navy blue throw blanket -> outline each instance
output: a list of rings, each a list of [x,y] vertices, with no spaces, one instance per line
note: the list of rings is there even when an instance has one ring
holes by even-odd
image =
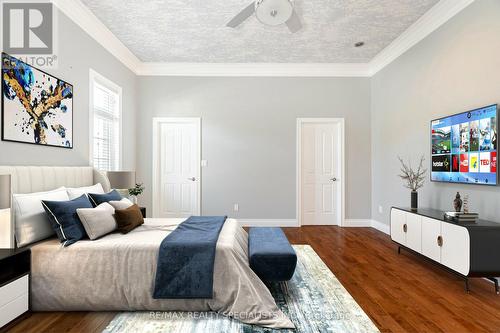
[[[184,299],[201,298],[208,299],[213,298],[213,277],[216,246],[220,232],[225,222],[227,217],[204,217],[192,216],[182,223],[162,241],[159,251],[153,299]]]

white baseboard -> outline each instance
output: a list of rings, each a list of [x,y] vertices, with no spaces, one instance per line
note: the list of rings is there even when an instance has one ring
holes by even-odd
[[[389,225],[380,222],[375,220],[369,219],[345,219],[343,227],[370,227],[378,230],[386,234],[390,234],[390,229]]]
[[[298,227],[297,220],[295,219],[237,219],[243,227]]]
[[[296,219],[237,219],[243,227],[299,227]],[[390,229],[389,225],[380,222],[375,220],[369,219],[346,219],[344,222],[343,227],[370,227],[378,230],[386,234],[390,234]]]
[[[388,235],[390,235],[390,226],[381,222],[375,220],[371,220],[371,227],[380,231]]]
[[[343,227],[371,227],[371,220],[369,219],[345,219],[343,225]]]

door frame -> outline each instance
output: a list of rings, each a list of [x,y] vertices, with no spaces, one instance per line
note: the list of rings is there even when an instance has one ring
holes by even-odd
[[[345,175],[345,122],[344,118],[297,118],[296,127],[296,215],[297,223],[299,227],[302,225],[302,217],[301,213],[302,209],[301,205],[302,185],[301,183],[302,179],[301,175],[302,169],[301,161],[302,147],[302,126],[307,123],[328,124],[339,124],[339,136],[337,154],[338,161],[339,176],[341,180],[341,192],[338,205],[337,219],[341,228],[345,223],[345,186],[346,182]]]
[[[201,117],[154,117],[152,122],[153,128],[152,159],[152,207],[153,217],[157,217],[159,204],[158,202],[160,187],[158,184],[159,178],[159,156],[160,152],[158,151],[159,147],[159,128],[161,124],[170,123],[188,123],[196,125],[197,130],[199,134],[199,139],[198,152],[196,153],[198,160],[196,171],[197,173],[196,177],[198,180],[197,185],[198,195],[197,197],[198,205],[197,215],[201,215],[201,142]]]

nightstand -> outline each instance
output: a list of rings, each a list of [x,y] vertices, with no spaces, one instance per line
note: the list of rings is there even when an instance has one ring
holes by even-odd
[[[0,249],[0,328],[4,326],[28,311],[30,307],[30,281],[31,253],[31,249]]]
[[[143,218],[146,218],[146,207],[140,207],[140,210],[143,216]]]
[[[138,207],[141,209],[142,217],[146,218],[146,207]]]

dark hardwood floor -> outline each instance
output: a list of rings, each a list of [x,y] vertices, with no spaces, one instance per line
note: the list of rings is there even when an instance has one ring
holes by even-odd
[[[471,294],[465,293],[463,280],[456,276],[407,251],[397,254],[397,246],[391,242],[389,236],[370,228],[310,227],[286,228],[285,231],[292,244],[310,244],[382,332],[500,332],[500,296],[496,295],[492,284],[482,279],[471,279]],[[113,317],[115,313],[68,313],[33,313],[11,325],[4,331],[13,332],[101,332]]]

